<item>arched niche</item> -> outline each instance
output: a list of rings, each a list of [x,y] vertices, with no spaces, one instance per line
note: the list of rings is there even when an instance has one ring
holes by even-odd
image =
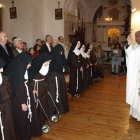
[[[119,13],[120,13],[118,9],[116,8],[114,8],[109,11],[109,15],[112,19],[113,20],[119,20]]]
[[[108,31],[108,46],[112,48],[113,48],[116,43],[119,42],[120,31],[118,29],[114,28],[113,28],[109,30]]]

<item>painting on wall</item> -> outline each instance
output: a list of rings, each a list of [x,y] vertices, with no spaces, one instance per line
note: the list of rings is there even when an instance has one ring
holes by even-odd
[[[120,31],[118,29],[114,28],[113,28],[109,30],[108,33],[108,46],[112,48],[113,49],[116,43],[119,42],[119,37]]]
[[[16,7],[12,7],[14,8],[9,8],[10,10],[10,19],[18,18],[17,17]]]
[[[3,21],[2,14],[2,8],[0,8],[0,31],[4,30],[3,29],[3,24],[2,19]]]
[[[62,19],[62,8],[58,8],[60,9],[55,9],[55,19],[58,20]]]

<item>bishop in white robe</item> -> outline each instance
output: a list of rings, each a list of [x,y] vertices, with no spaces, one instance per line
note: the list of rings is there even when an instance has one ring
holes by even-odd
[[[127,75],[126,92],[126,101],[130,106],[130,114],[133,117],[137,119],[137,121],[140,121],[140,44],[138,41],[136,44],[132,45],[132,39],[131,35],[129,35],[127,41],[128,39],[128,46],[127,44],[125,49],[126,55],[127,71]],[[140,32],[139,34],[139,40],[140,38]],[[138,35],[137,33],[136,36]]]

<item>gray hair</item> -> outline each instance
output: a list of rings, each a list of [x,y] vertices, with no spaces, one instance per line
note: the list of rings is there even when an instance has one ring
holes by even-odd
[[[51,35],[46,35],[45,40],[48,41],[46,40],[50,39]]]
[[[59,41],[55,39],[52,41],[58,44],[59,42]]]
[[[138,34],[140,34],[140,31],[137,31],[135,34],[135,36]]]
[[[17,44],[19,40],[23,40],[20,38],[16,38],[15,40],[14,38],[13,45],[16,46],[16,44]]]

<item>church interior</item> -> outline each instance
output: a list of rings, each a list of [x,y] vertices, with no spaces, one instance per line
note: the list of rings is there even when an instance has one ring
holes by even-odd
[[[42,133],[42,137],[34,137],[30,140],[140,140],[140,122],[138,121],[129,114],[130,106],[126,102],[126,79],[127,75],[126,64],[120,62],[118,69],[118,74],[112,74],[112,62],[111,62],[113,50],[118,41],[121,47],[123,43],[126,44],[128,35],[131,34],[133,43],[135,43],[135,33],[140,30],[140,4],[139,0],[58,0],[0,0],[0,31],[4,31],[8,36],[8,41],[11,42],[13,37],[20,37],[22,41],[27,43],[27,50],[35,45],[37,39],[45,40],[45,35],[51,35],[55,41],[60,36],[64,37],[65,42],[73,43],[75,39],[86,45],[93,43],[93,50],[96,52],[100,45],[103,51],[102,58],[97,58],[98,63],[101,63],[101,67],[104,78],[102,79],[94,80],[93,84],[77,98],[73,97],[69,94],[69,74],[65,75],[65,79],[67,88],[67,94],[69,105],[69,112],[65,114],[62,114],[58,121],[51,126],[49,133]],[[98,57],[98,52],[95,56]],[[48,124],[47,120],[45,124]]]

